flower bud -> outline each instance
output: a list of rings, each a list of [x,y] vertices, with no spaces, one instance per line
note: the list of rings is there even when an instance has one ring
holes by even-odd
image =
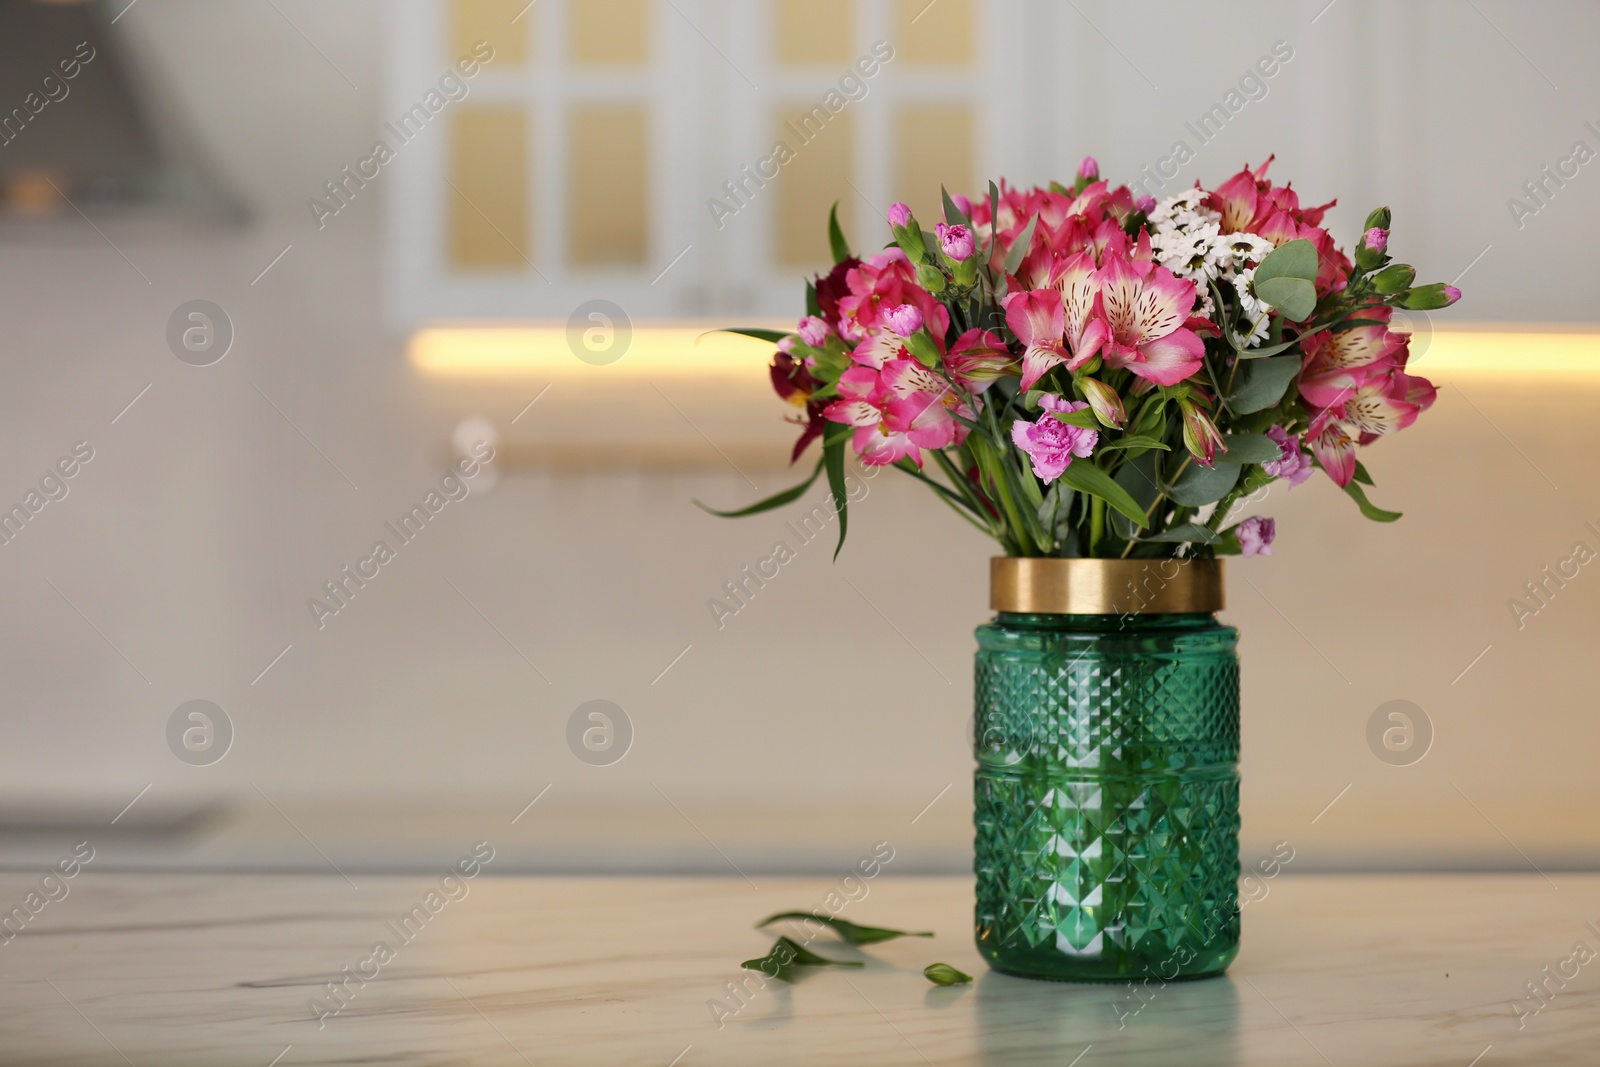
[[[932,336],[924,329],[920,329],[905,337],[905,346],[912,356],[925,366],[931,368],[938,365],[942,355]]]
[[[1387,257],[1385,253],[1389,234],[1387,230],[1379,227],[1372,227],[1365,231],[1356,251],[1355,260],[1356,266],[1363,270],[1371,270],[1381,265]]]
[[[907,226],[911,218],[911,209],[906,203],[898,202],[891,206],[887,213],[887,219],[892,228],[901,229]]]
[[[971,199],[966,194],[956,193],[951,196],[952,201],[965,218],[971,219],[973,212],[973,205]]]
[[[1409,310],[1431,311],[1450,306],[1460,299],[1461,293],[1456,287],[1440,283],[1434,283],[1407,290],[1402,296],[1399,305]]]
[[[1094,156],[1086,156],[1080,163],[1077,173],[1078,181],[1085,184],[1091,183],[1097,180],[1099,176],[1098,164]]]
[[[1382,229],[1386,231],[1391,228],[1391,213],[1389,207],[1382,207],[1371,212],[1364,223],[1363,230],[1370,230],[1374,228]]]
[[[972,231],[967,226],[938,223],[935,230],[942,251],[953,263],[959,263],[971,257],[975,250],[975,242]]]
[[[1201,466],[1212,467],[1217,450],[1226,451],[1220,432],[1210,418],[1203,410],[1186,399],[1178,401],[1183,419],[1182,432],[1185,446]]]
[[[921,329],[923,322],[922,312],[916,306],[909,304],[901,304],[889,310],[885,316],[886,323],[891,331],[903,338],[909,337]]]
[[[1121,398],[1112,387],[1094,378],[1082,377],[1076,381],[1099,422],[1108,427],[1122,426],[1128,418]]]
[[[1404,291],[1410,287],[1415,277],[1415,269],[1408,264],[1393,264],[1374,275],[1373,280],[1374,287],[1379,294],[1390,295]]]
[[[820,347],[825,343],[830,332],[827,323],[822,319],[816,316],[808,316],[800,321],[797,331],[804,343],[813,347]]]
[[[1147,215],[1156,208],[1156,199],[1152,196],[1146,195],[1140,197],[1135,201],[1135,205],[1138,211]]]
[[[915,268],[918,284],[932,294],[940,294],[946,287],[946,278],[944,273],[939,267],[929,264],[918,264]]]

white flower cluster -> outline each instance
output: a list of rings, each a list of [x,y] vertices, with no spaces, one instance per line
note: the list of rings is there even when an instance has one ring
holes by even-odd
[[[1215,310],[1210,291],[1211,281],[1230,282],[1238,297],[1241,316],[1249,330],[1247,348],[1267,337],[1269,308],[1255,296],[1251,285],[1255,268],[1244,266],[1249,262],[1258,262],[1274,249],[1272,243],[1252,233],[1221,233],[1221,214],[1205,205],[1206,192],[1195,187],[1161,201],[1150,214],[1152,250],[1158,263],[1172,271],[1176,276],[1195,281],[1200,300],[1195,313],[1210,317]]]

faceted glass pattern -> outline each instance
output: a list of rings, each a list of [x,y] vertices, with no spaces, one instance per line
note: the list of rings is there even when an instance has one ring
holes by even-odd
[[[977,629],[975,708],[976,937],[979,950],[997,970],[1028,977],[1073,981],[1173,980],[1222,973],[1238,952],[1239,706],[1237,631],[1204,614],[1083,616],[1003,613]]]

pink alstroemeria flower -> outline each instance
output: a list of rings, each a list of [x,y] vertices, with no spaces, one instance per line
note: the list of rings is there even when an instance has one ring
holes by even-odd
[[[943,361],[945,369],[955,383],[970,392],[982,394],[998,377],[1019,372],[1018,363],[999,335],[993,332],[974,328],[960,335]]]
[[[1408,427],[1436,398],[1436,388],[1426,379],[1409,375],[1399,368],[1390,368],[1373,374],[1338,405],[1318,412],[1313,418],[1307,434],[1309,445],[1318,462],[1340,488],[1348,485],[1355,475],[1355,446],[1370,443],[1379,437]]]
[[[1108,365],[1130,370],[1133,374],[1159,385],[1170,386],[1189,378],[1201,367],[1205,348],[1199,336],[1186,325],[1194,308],[1196,288],[1193,281],[1177,278],[1171,271],[1148,260],[1130,259],[1120,255],[1108,255],[1105,263],[1096,274],[1102,311],[1111,333],[1103,351]]]
[[[1065,328],[1065,316],[1060,296],[1053,288],[1011,293],[1002,299],[1007,325],[1025,347],[1023,356],[1021,389],[1027,391],[1046,373],[1055,366],[1067,362],[1070,356],[1062,340]]]
[[[1360,317],[1378,320],[1373,324],[1336,332],[1322,331],[1302,337],[1303,366],[1299,384],[1300,393],[1310,407],[1322,409],[1338,406],[1355,393],[1374,373],[1392,367],[1407,349],[1407,335],[1389,331],[1388,325],[1392,312],[1386,307],[1364,311]]]
[[[1313,467],[1311,454],[1301,450],[1300,437],[1288,434],[1281,426],[1271,426],[1266,431],[1266,435],[1278,445],[1282,453],[1282,459],[1260,464],[1267,474],[1287,480],[1291,488],[1300,485],[1310,477]]]
[[[1056,418],[1053,413],[1067,413],[1087,409],[1089,405],[1050,394],[1040,397],[1044,412],[1036,423],[1018,419],[1012,423],[1012,442],[1030,457],[1034,474],[1048,485],[1065,471],[1074,458],[1089,458],[1098,440],[1098,431],[1069,425]]]
[[[922,466],[921,449],[941,449],[962,443],[968,429],[953,417],[954,413],[971,420],[975,413],[942,380],[913,360],[898,359],[887,362],[881,372],[867,366],[852,366],[839,377],[839,398],[822,412],[826,419],[856,427],[852,443],[865,466],[889,465],[907,457]]]
[[[1242,556],[1269,556],[1273,554],[1271,546],[1275,538],[1275,520],[1267,517],[1252,516],[1240,523],[1235,532],[1240,543]]]

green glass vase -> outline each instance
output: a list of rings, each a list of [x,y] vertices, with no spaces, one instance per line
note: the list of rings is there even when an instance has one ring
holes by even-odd
[[[1003,612],[977,629],[975,713],[976,937],[979,950],[996,970],[1027,977],[1068,981],[1168,981],[1221,974],[1238,952],[1239,706],[1237,631],[1205,613],[1086,615]]]

